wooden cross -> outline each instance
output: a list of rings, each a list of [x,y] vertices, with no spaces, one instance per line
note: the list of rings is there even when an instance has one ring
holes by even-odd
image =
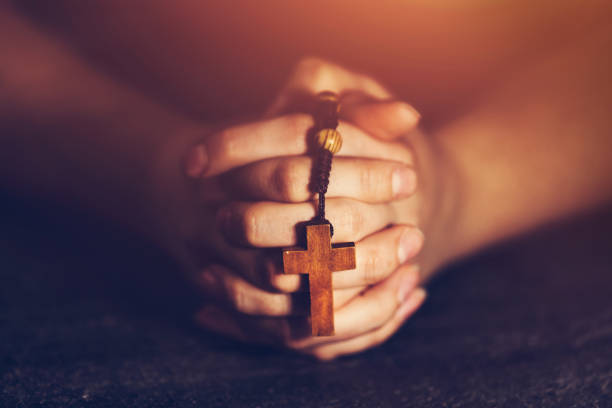
[[[352,269],[356,267],[354,243],[331,244],[330,224],[306,225],[307,246],[306,250],[299,247],[283,250],[283,256],[284,274],[309,274],[311,324],[313,336],[330,336],[334,334],[332,280],[331,272]]]

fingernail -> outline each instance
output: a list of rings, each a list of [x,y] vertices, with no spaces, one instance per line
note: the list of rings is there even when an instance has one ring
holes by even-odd
[[[408,196],[413,193],[416,187],[417,180],[416,179],[416,173],[412,169],[405,167],[398,167],[393,171],[392,176],[392,192],[394,197],[403,197]]]
[[[427,296],[427,292],[421,288],[416,288],[411,294],[405,301],[398,309],[396,313],[399,318],[403,319],[414,313],[416,310],[423,302]]]
[[[401,265],[410,259],[418,253],[423,245],[424,237],[421,231],[415,228],[411,228],[413,229],[408,229],[402,233],[399,241],[398,252],[398,260]]]
[[[403,303],[410,297],[418,282],[418,268],[410,268],[408,272],[402,278],[400,282],[399,287],[397,293],[397,297],[398,303]]]
[[[185,160],[185,172],[187,176],[193,178],[197,178],[202,177],[207,167],[208,163],[208,157],[205,145],[200,144],[191,149],[188,153]]]

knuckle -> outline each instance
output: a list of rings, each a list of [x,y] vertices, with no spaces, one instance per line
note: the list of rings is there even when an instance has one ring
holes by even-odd
[[[276,169],[273,179],[274,187],[281,200],[291,202],[303,201],[307,198],[301,186],[305,185],[306,181],[304,175],[302,163],[294,160],[285,160]]]
[[[252,309],[248,294],[243,286],[235,282],[234,282],[230,290],[230,297],[231,302],[236,310],[243,313],[250,313]]]
[[[389,180],[390,177],[382,172],[376,167],[372,165],[361,167],[359,178],[359,185],[363,196],[379,196],[386,191],[382,188],[385,186],[390,185]],[[384,198],[389,194],[385,194]]]
[[[244,212],[242,216],[242,224],[241,228],[243,232],[243,237],[246,243],[253,245],[257,245],[260,239],[261,232],[259,227],[260,223],[261,215],[260,207],[256,204],[248,207]]]
[[[291,308],[290,299],[286,295],[280,294],[267,295],[265,299],[262,299],[262,303],[264,306],[267,314],[272,315],[279,316],[286,315]]]
[[[362,209],[355,203],[348,202],[344,204],[344,208],[342,212],[344,224],[346,225],[346,231],[349,231],[354,240],[355,240],[362,236],[365,229],[365,225],[366,221]]]
[[[297,144],[295,145],[300,145],[304,143],[304,134],[312,127],[313,123],[313,119],[308,115],[301,113],[294,114],[288,115],[283,118],[285,122],[286,127],[288,131],[287,134],[291,141]]]
[[[222,130],[217,134],[216,141],[216,148],[215,154],[219,161],[230,161],[238,155],[238,149],[239,147],[237,143],[235,143],[235,138],[233,134],[228,130]]]
[[[377,251],[371,251],[366,255],[366,259],[363,265],[363,275],[364,283],[368,285],[374,284],[380,281],[386,277],[387,263],[383,258],[381,254]]]
[[[205,292],[213,292],[215,287],[218,287],[218,279],[212,268],[206,268],[200,272],[198,278],[198,282],[199,286],[203,288]]]

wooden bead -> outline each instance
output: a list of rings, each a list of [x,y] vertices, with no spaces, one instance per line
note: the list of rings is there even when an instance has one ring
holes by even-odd
[[[339,132],[335,129],[325,128],[317,132],[316,137],[317,144],[322,148],[329,151],[333,154],[337,153],[340,149],[342,145],[342,138]]]

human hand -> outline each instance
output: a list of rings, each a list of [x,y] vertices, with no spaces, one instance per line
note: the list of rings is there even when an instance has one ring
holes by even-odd
[[[398,267],[416,254],[422,243],[422,234],[413,227],[399,225],[374,233],[391,224],[397,224],[410,217],[399,217],[393,206],[413,194],[415,186],[411,151],[401,144],[384,144],[369,138],[351,124],[344,122],[338,127],[347,142],[334,164],[328,202],[329,216],[338,231],[334,240],[357,240],[357,270],[340,272],[334,275],[334,303],[337,309],[338,331],[335,337],[314,339],[306,336],[305,326],[296,323],[305,320],[294,317],[307,314],[300,277],[278,274],[283,269],[268,256],[263,256],[264,262],[247,262],[231,269],[218,265],[205,268],[201,275],[202,285],[208,293],[225,303],[226,307],[209,305],[198,317],[204,326],[250,341],[280,341],[291,347],[325,358],[369,347],[391,335],[423,300],[424,291],[414,290],[419,280],[416,266]],[[294,225],[315,215],[312,205],[306,202],[311,196],[307,188],[311,164],[309,157],[277,157],[271,151],[272,147],[289,156],[306,152],[305,135],[313,123],[308,116],[292,114],[290,128],[302,136],[297,141],[286,135],[287,117],[272,120],[264,125],[240,127],[222,133],[223,137],[210,139],[193,150],[186,171],[192,176],[203,176],[202,186],[210,198],[239,200],[223,207],[220,214],[222,229],[230,242],[238,246],[271,247],[295,244]],[[269,116],[287,109],[294,99],[283,98],[287,94],[317,93],[320,89],[306,87],[315,82],[327,89],[339,90],[317,78],[338,77],[348,83],[347,78],[352,78],[355,85],[345,103],[344,115],[382,138],[389,138],[410,131],[419,119],[409,106],[393,100],[375,101],[375,97],[390,97],[380,86],[371,80],[318,61],[308,61],[298,69],[298,74],[274,104]],[[248,155],[260,156],[264,150],[272,158],[237,168],[217,177],[210,177],[225,170],[232,163],[241,166]],[[383,157],[394,162],[347,158],[342,156]],[[231,144],[234,157],[227,161],[227,144]],[[310,76],[307,82],[298,81],[305,76]],[[253,205],[252,200],[266,200]],[[210,161],[212,150],[216,161]],[[359,317],[371,317],[359,322]],[[269,136],[278,133],[277,138]]]

